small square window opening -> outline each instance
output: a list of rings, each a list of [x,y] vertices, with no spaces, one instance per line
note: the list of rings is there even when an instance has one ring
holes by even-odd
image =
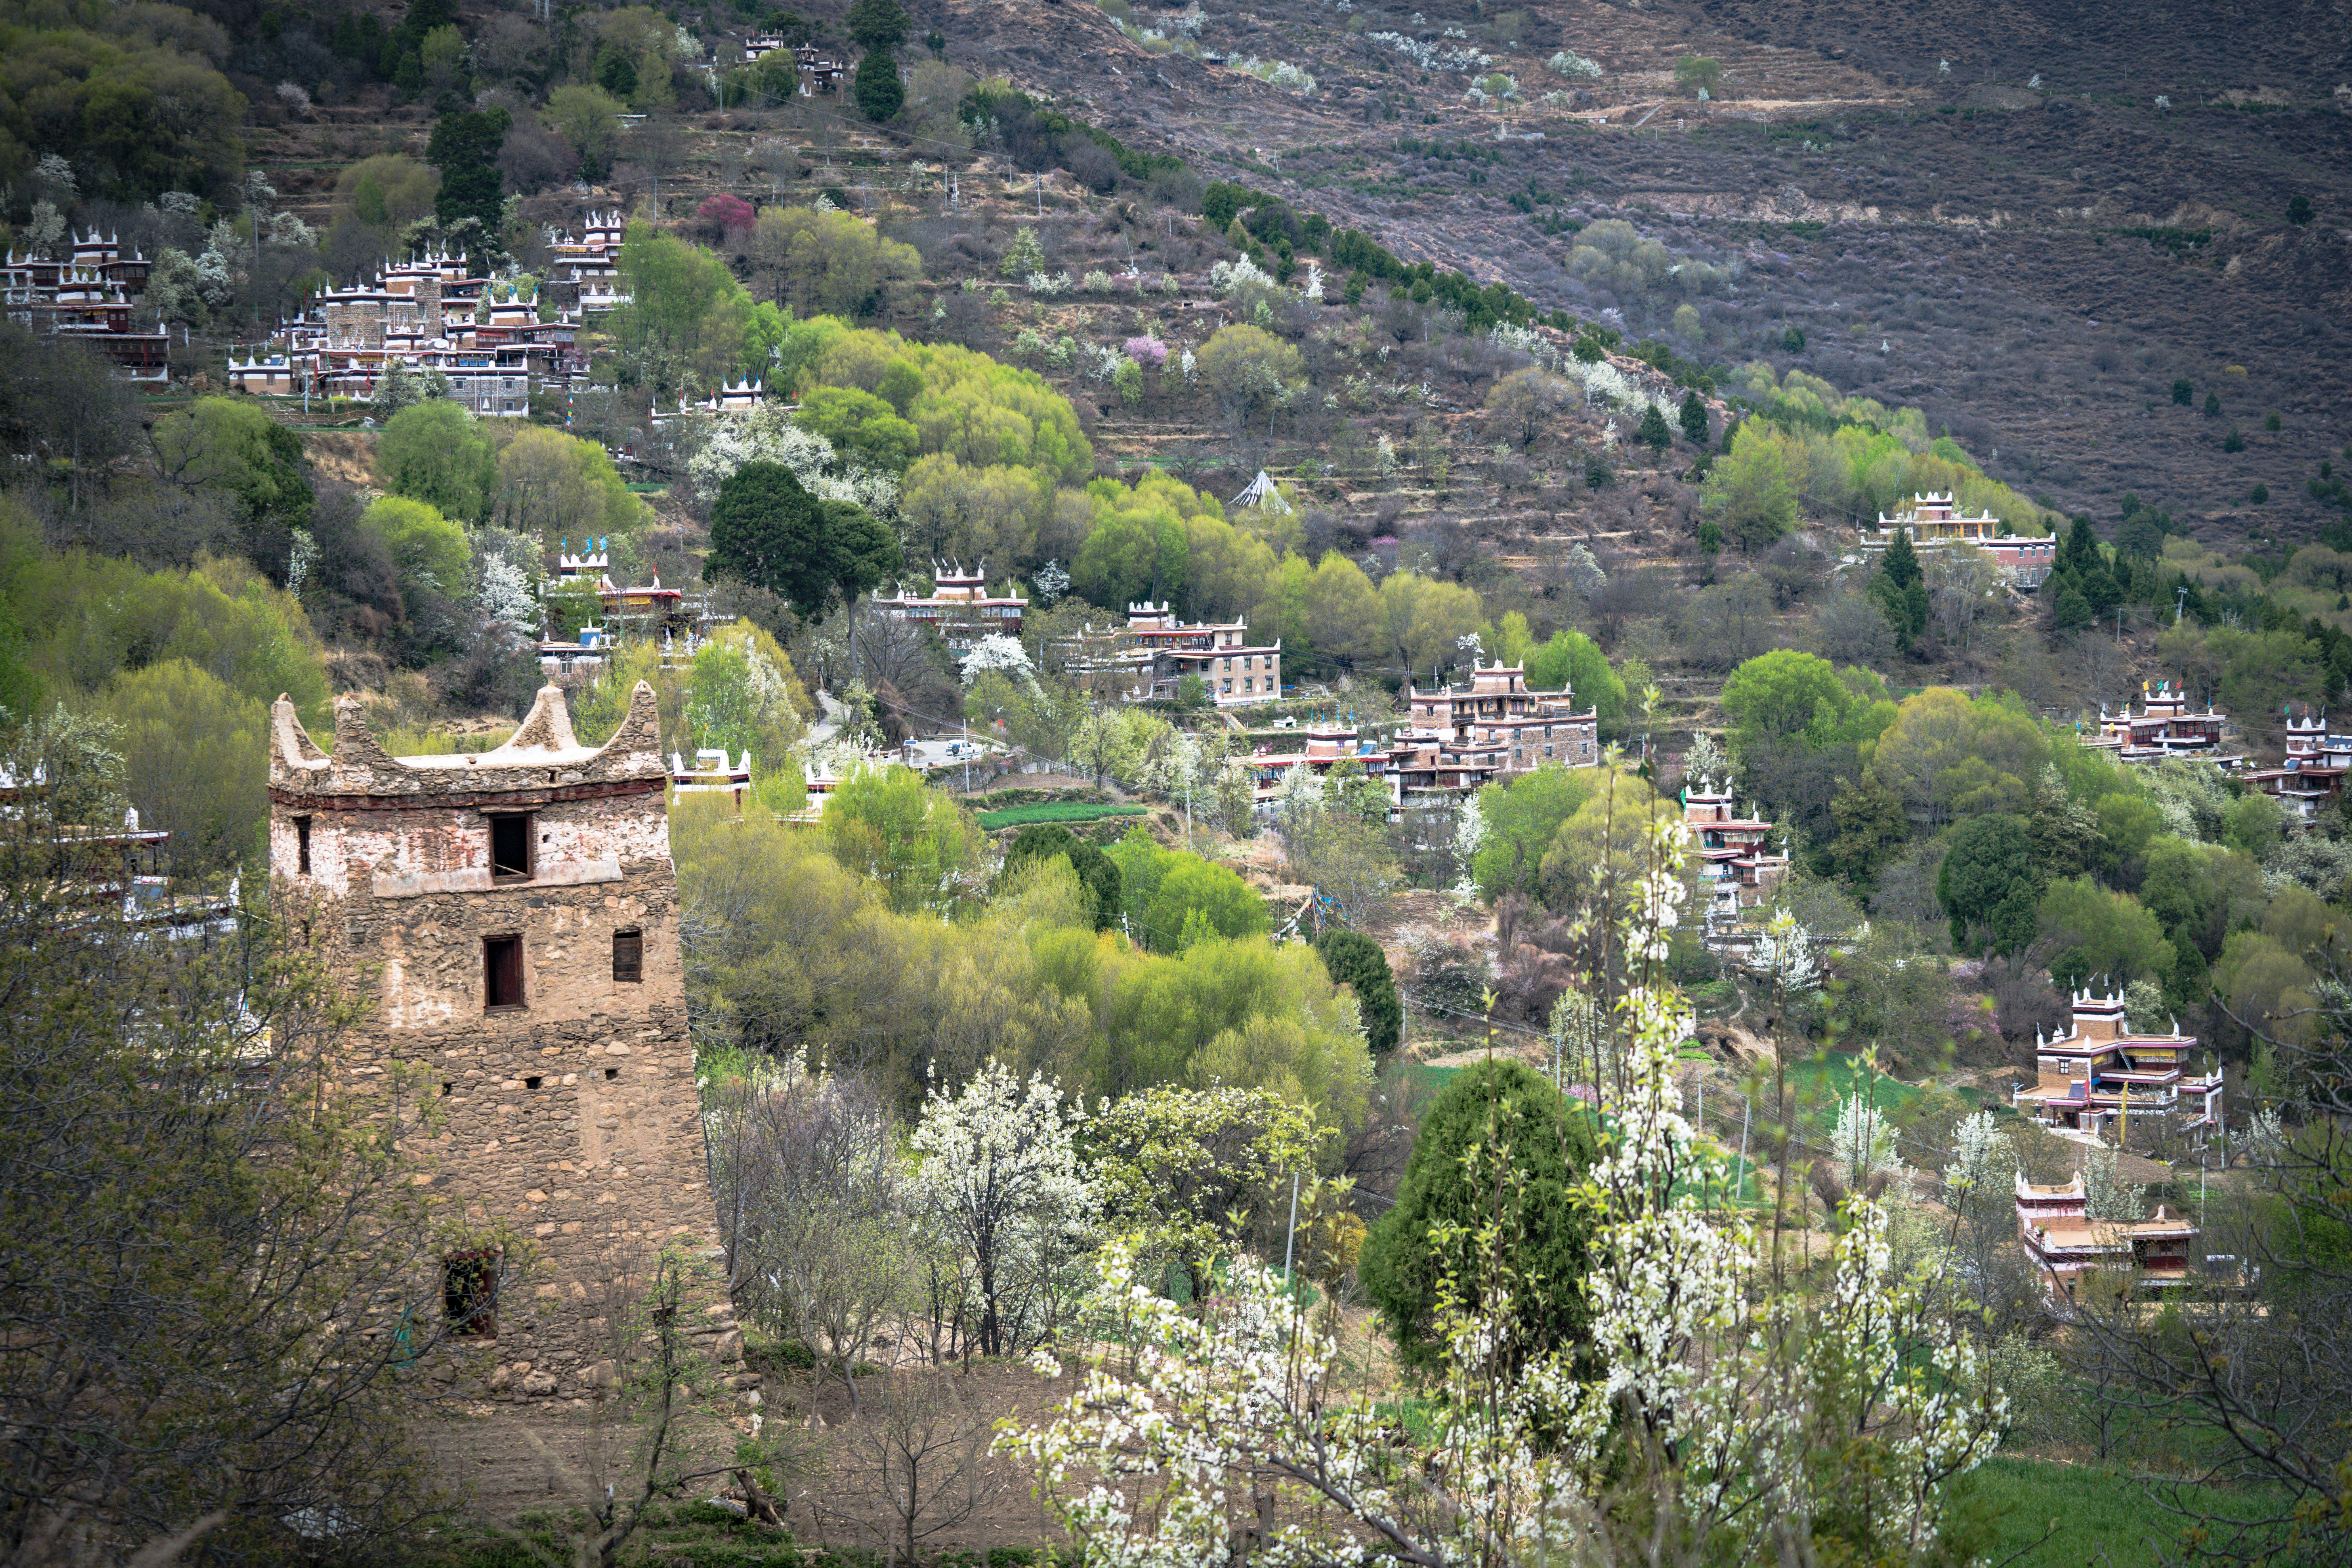
[[[526,1079],[526,1086],[527,1089],[535,1091],[541,1089],[543,1080],[542,1077],[533,1076]]]
[[[502,815],[490,817],[491,870],[494,880],[528,879],[531,875],[533,816],[528,815]]]
[[[604,1071],[604,1076],[606,1081],[615,1080],[618,1076],[618,1068],[607,1068]]]

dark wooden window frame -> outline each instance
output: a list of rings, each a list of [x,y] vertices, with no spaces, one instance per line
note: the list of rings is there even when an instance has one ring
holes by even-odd
[[[641,983],[643,979],[643,931],[641,928],[628,928],[614,931],[613,938],[613,980],[622,984]]]
[[[485,935],[483,942],[485,1011],[521,1010],[527,1005],[522,964],[522,937],[519,934]]]
[[[535,867],[536,816],[532,813],[503,812],[488,814],[490,826],[489,864],[494,883],[528,882]]]

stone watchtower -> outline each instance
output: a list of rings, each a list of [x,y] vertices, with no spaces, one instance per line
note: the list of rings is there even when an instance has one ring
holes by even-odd
[[[618,731],[601,747],[576,742],[561,691],[543,687],[520,730],[489,752],[393,758],[370,732],[356,698],[338,701],[332,757],[312,743],[284,697],[274,705],[269,776],[272,896],[286,919],[307,921],[314,948],[366,1005],[338,1047],[342,1082],[415,1121],[403,1147],[470,1230],[529,1245],[464,1244],[444,1259],[443,1308],[469,1387],[508,1400],[583,1395],[610,1379],[617,1305],[665,1247],[707,1257],[718,1240],[684,1001],[677,901],[653,692],[640,682]],[[722,1291],[712,1285],[683,1317],[720,1361],[739,1360],[740,1343]]]

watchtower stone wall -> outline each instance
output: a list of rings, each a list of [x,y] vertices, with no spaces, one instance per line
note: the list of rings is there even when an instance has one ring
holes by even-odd
[[[620,729],[600,747],[577,742],[560,690],[543,687],[521,729],[493,752],[395,759],[383,749],[352,697],[337,703],[332,756],[315,745],[283,697],[272,714],[270,855],[274,901],[365,1004],[339,1049],[342,1084],[401,1122],[403,1143],[425,1183],[472,1227],[500,1227],[519,1242],[486,1314],[450,1324],[461,1391],[503,1401],[586,1398],[612,1379],[616,1310],[626,1285],[667,1247],[711,1258],[719,1242],[686,1016],[675,874],[669,854],[654,694],[641,682]],[[684,1316],[714,1359],[741,1374],[740,1334],[716,1276]]]

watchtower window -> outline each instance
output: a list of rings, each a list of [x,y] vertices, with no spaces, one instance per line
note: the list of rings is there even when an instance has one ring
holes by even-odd
[[[494,879],[524,879],[531,875],[534,817],[528,814],[493,816],[489,818],[491,844],[491,871]]]
[[[306,876],[312,875],[311,852],[312,818],[305,816],[294,818],[297,844],[298,874]]]
[[[485,1002],[487,1009],[517,1008],[524,1006],[521,937],[509,935],[484,938]]]
[[[476,1249],[446,1256],[444,1289],[445,1316],[453,1336],[495,1338],[497,1331],[496,1311],[499,1279],[499,1255],[495,1249]]]
[[[613,939],[613,980],[617,983],[639,983],[643,976],[643,935],[640,930],[615,931]]]

